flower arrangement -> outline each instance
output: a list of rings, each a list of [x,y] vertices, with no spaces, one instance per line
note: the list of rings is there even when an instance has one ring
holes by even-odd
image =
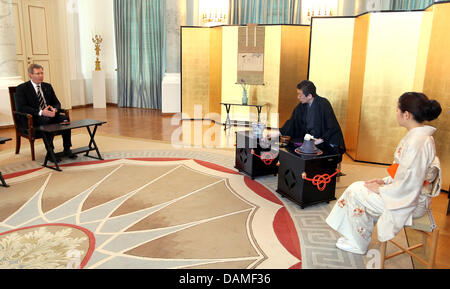
[[[245,83],[245,80],[241,78],[238,84],[240,84],[243,90],[242,103],[243,105],[247,105],[248,103],[248,90],[250,85],[247,83]]]
[[[239,83],[241,86],[244,92],[248,91],[248,89],[250,85],[246,83],[245,84],[245,80],[241,78],[239,82]]]

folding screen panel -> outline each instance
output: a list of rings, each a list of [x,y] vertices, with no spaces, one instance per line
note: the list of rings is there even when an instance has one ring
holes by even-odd
[[[428,96],[439,101],[443,109],[442,114],[437,121],[432,122],[432,126],[437,126],[438,130],[435,136],[437,151],[441,161],[443,176],[443,189],[448,189],[450,182],[450,89],[450,3],[434,4],[429,10],[433,12],[432,27],[429,45],[427,62],[423,90]]]
[[[265,121],[269,127],[278,127],[283,125],[285,121],[289,118],[293,110],[298,103],[296,95],[296,84],[307,77],[307,72],[309,53],[309,49],[310,27],[297,25],[266,25],[265,30],[264,69],[264,85],[251,85],[249,92],[249,102],[267,103],[262,112],[269,118]],[[224,27],[223,38],[222,100],[228,102],[240,102],[242,95],[242,88],[236,84],[237,66],[236,56],[238,53],[237,48],[238,26],[233,26],[229,27]],[[254,109],[236,107],[232,109],[232,117],[245,120],[250,120],[254,121],[256,117],[256,110]],[[222,107],[222,122],[224,122],[226,117],[225,109]],[[279,119],[275,116],[279,113]]]
[[[290,117],[294,109],[298,103],[296,87],[299,82],[307,78],[308,72],[309,49],[310,43],[310,26],[282,26],[281,45],[280,75],[279,96],[278,113],[279,111],[279,125],[282,126]]]
[[[361,107],[364,84],[364,80],[366,59],[368,32],[371,14],[366,14],[356,18],[354,28],[354,37],[352,49],[352,54],[350,76],[349,90],[345,128],[343,132],[346,146],[347,152],[353,159],[357,159],[358,139],[359,129],[361,114]]]
[[[425,11],[368,13],[357,17],[314,18],[312,26],[270,25],[265,26],[264,85],[253,86],[249,93],[249,101],[268,102],[264,113],[280,113],[279,121],[268,120],[268,126],[278,127],[284,124],[297,104],[295,89],[297,83],[306,78],[309,58],[309,79],[316,84],[319,94],[329,99],[343,129],[348,153],[354,160],[381,163],[391,163],[396,145],[406,133],[406,129],[398,127],[395,114],[398,98],[406,91],[421,91],[440,102],[444,111],[440,118],[432,123],[438,130],[435,136],[436,145],[443,169],[444,188],[448,187],[450,180],[450,116],[450,16],[450,2],[435,4]],[[219,112],[222,123],[225,119],[224,108],[220,108],[220,101],[241,102],[242,88],[236,84],[238,45],[238,26],[226,26],[218,28],[203,28],[183,27],[182,32],[182,70],[183,112],[193,117],[194,104],[202,104],[208,112]],[[248,118],[251,112],[245,107],[232,112],[240,118]]]
[[[217,115],[210,117],[215,121],[220,121],[220,117],[217,117],[221,112],[222,88],[222,51],[223,27],[216,27],[211,29],[210,30],[210,73],[209,86],[210,84],[209,97],[210,103],[208,112]]]
[[[414,90],[414,86],[421,32],[422,12],[398,12],[394,13],[374,13],[370,15],[363,92],[362,96],[361,113],[358,141],[357,159],[371,162],[392,163],[394,150],[402,137],[406,134],[406,130],[397,125],[396,113],[398,98],[405,92]]]
[[[192,119],[198,116],[194,116],[194,106],[196,105],[205,108],[209,108],[210,70],[210,29],[206,28],[186,27],[181,30],[182,36],[182,101],[182,111],[188,118]]]
[[[215,28],[191,27],[182,27],[182,110],[185,119],[212,119],[217,122],[225,123],[226,110],[219,102],[227,102],[240,103],[242,99],[242,87],[237,83],[238,71],[238,59],[239,30],[243,26],[224,26]],[[263,120],[270,127],[277,127],[288,119],[294,108],[298,103],[296,96],[296,84],[307,77],[307,72],[309,53],[309,47],[310,27],[298,25],[266,25],[257,29],[264,28],[264,65],[264,82],[260,85],[251,85],[248,96],[249,102],[266,103],[263,109]],[[256,121],[257,112],[255,108],[245,107],[232,107],[231,118],[248,121]],[[280,122],[276,115],[280,113]],[[250,38],[254,34],[249,33]]]
[[[278,106],[279,77],[280,69],[281,26],[266,26],[264,34],[265,35],[264,46],[264,85],[251,85],[248,94],[249,103],[261,102],[268,103],[264,110],[264,115],[270,111],[277,112]],[[242,100],[242,87],[237,83],[238,71],[238,41],[239,29],[243,27],[235,26],[223,27],[223,42],[222,55],[223,59],[222,66],[222,101],[227,102],[240,103]],[[247,107],[233,107],[231,113],[232,119],[256,121],[256,109]],[[222,122],[225,122],[226,114],[225,108],[222,106]],[[274,124],[268,122],[269,126]]]
[[[264,85],[253,86],[250,92],[250,99],[260,103],[267,103],[264,111],[269,117],[271,113],[278,113],[279,105],[280,77],[281,66],[280,61],[282,42],[282,26],[277,25],[275,26],[266,26],[265,52],[264,67]],[[278,127],[276,120],[268,120],[267,125],[271,127]],[[255,111],[253,108],[251,116],[255,119]]]
[[[317,84],[319,94],[330,98],[343,129],[348,153],[354,160],[379,163],[391,163],[396,145],[408,131],[398,126],[396,120],[397,99],[406,91],[422,91],[430,97],[439,101],[443,109],[443,113],[438,120],[429,123],[438,129],[435,137],[437,150],[443,169],[443,188],[447,189],[450,181],[450,146],[448,140],[450,136],[449,110],[450,104],[450,49],[450,3],[437,3],[425,11],[395,12],[381,12],[365,14],[355,18],[351,25],[351,18],[340,17],[328,18],[314,18],[312,28],[309,79]],[[346,109],[341,108],[346,103]]]
[[[318,95],[325,97],[331,102],[334,111],[343,131],[345,130],[345,119],[346,121],[350,76],[355,20],[354,18],[313,18],[312,30],[309,79],[316,84]]]

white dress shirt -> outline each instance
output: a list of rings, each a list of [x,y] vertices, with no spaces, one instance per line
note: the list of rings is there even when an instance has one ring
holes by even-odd
[[[37,84],[32,81],[31,82],[31,83],[33,86],[37,95],[38,95],[38,87],[37,89],[38,84]],[[46,106],[47,106],[46,102],[42,88],[42,84],[43,83],[39,84],[42,97],[44,98],[44,102]],[[39,111],[39,116],[42,116],[42,110]]]

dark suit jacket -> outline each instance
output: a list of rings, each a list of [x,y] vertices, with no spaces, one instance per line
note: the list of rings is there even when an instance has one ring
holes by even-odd
[[[17,111],[30,114],[34,117],[39,117],[40,108],[37,94],[30,80],[29,81],[17,86],[15,98]],[[40,86],[47,104],[59,110],[61,109],[61,104],[57,98],[51,84],[42,82]]]
[[[342,132],[331,105],[327,99],[316,95],[313,106],[315,110],[314,117],[314,122],[315,138],[322,138],[327,143],[339,147],[340,152],[345,152],[345,145]],[[306,133],[311,133],[307,131],[306,116],[306,112],[308,104],[304,104],[300,103],[295,109],[291,117],[280,130],[282,135],[291,136],[292,139],[298,139],[303,140]]]

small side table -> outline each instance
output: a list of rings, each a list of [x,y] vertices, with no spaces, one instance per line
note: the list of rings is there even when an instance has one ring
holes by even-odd
[[[1,172],[0,173],[0,178],[1,186],[5,187],[9,187],[9,185],[7,185],[5,181]],[[0,137],[0,144],[4,144],[8,141],[12,140],[13,139],[9,138]]]
[[[231,106],[237,106],[252,107],[256,107],[258,115],[258,123],[260,122],[262,109],[266,104],[267,103],[250,103],[246,104],[238,103],[228,103],[222,102],[221,104],[225,106],[227,114],[227,116],[225,124],[225,129],[224,129],[226,132],[227,126],[231,127],[233,122],[234,125],[238,125],[242,124],[248,126],[250,125],[250,122],[233,120],[230,119],[230,114]]]

